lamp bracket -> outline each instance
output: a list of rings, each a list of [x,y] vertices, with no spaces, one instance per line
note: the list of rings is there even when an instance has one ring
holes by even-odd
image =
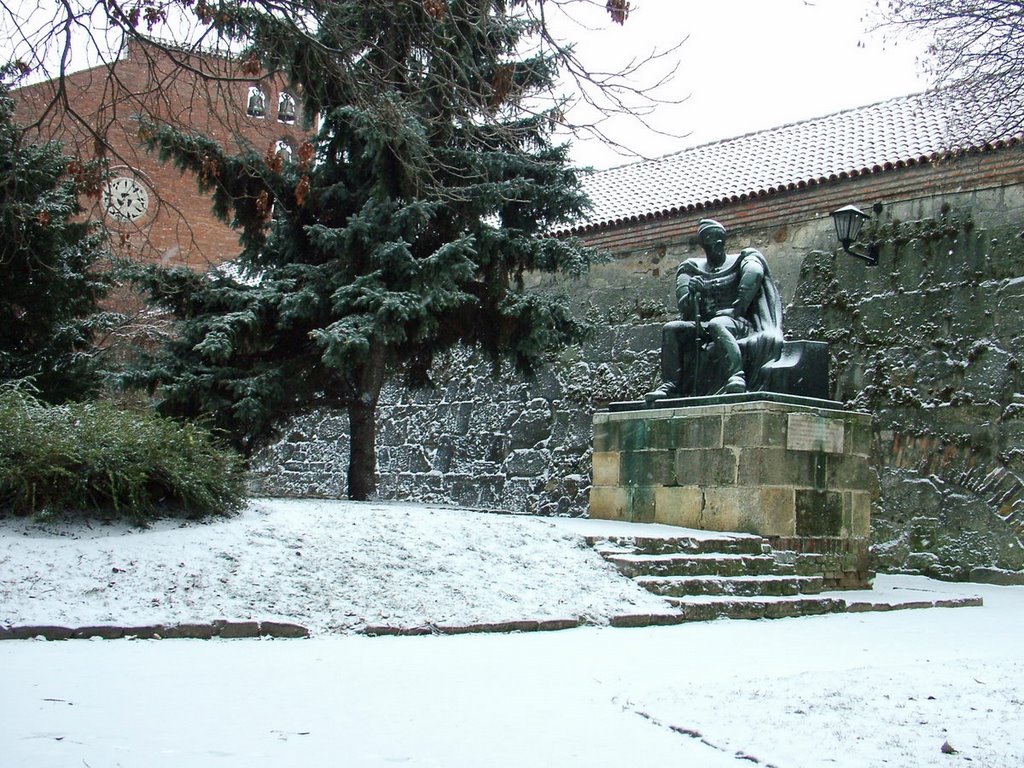
[[[869,243],[866,252],[855,250],[852,245],[848,246],[844,244],[843,249],[846,253],[865,262],[867,266],[878,266],[880,248],[878,244],[874,243]]]

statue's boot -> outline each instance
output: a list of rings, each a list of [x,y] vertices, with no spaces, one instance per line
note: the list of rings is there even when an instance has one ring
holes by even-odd
[[[645,400],[649,403],[662,399],[672,398],[681,395],[678,386],[672,382],[666,381],[654,390],[645,394]]]
[[[728,394],[742,393],[747,391],[745,376],[743,372],[740,372],[731,376],[721,390],[721,393]]]

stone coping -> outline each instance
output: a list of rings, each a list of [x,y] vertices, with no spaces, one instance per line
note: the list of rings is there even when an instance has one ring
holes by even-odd
[[[842,402],[809,397],[764,391],[704,396],[660,399],[650,403],[645,400],[635,401],[616,401],[608,404],[608,413],[649,410],[678,409],[705,406],[728,405],[757,402],[768,402],[792,405],[801,405],[819,409],[844,411],[848,410]]]
[[[845,593],[828,593],[773,597],[746,597],[709,595],[679,598],[684,605],[758,605],[783,606],[814,602],[824,602],[829,608],[821,613],[883,612],[914,609],[939,608],[983,607],[982,597],[945,597],[932,600],[910,599],[903,601],[893,600],[849,599]],[[373,636],[410,636],[547,631],[597,625],[588,620],[519,621],[475,624],[462,626],[436,625],[406,627],[368,626],[364,633]],[[709,619],[693,618],[684,610],[672,610],[661,613],[616,615],[609,618],[608,625],[614,628],[634,628],[676,625]],[[791,614],[782,613],[768,614],[765,618],[787,617]]]
[[[56,625],[32,625],[0,626],[0,640],[33,639],[41,636],[47,640],[93,639],[211,639],[216,637],[228,639],[265,637],[282,638],[303,638],[311,636],[308,628],[294,623],[275,621],[236,621],[219,619],[209,622],[191,622],[124,626],[112,624],[102,624],[71,627]]]
[[[50,625],[0,626],[0,640],[29,640],[41,638],[50,641],[84,639],[197,639],[308,638],[312,634],[305,626],[284,622],[234,621],[218,620],[214,622],[135,626],[100,625],[77,627]],[[851,593],[830,593],[773,597],[701,596],[679,598],[680,602],[688,606],[707,605],[752,606],[758,604],[783,608],[787,605],[821,601],[829,605],[821,613],[844,613],[934,608],[978,607],[983,605],[982,597],[954,597],[898,600],[873,599],[869,591],[866,597],[851,598]],[[369,625],[360,633],[370,636],[414,636],[553,631],[601,625],[586,619],[578,618],[476,623],[462,625],[434,624],[411,626]],[[607,624],[614,628],[628,628],[675,625],[708,619],[696,618],[681,609],[659,613],[623,614],[610,617]],[[775,611],[762,618],[784,617],[797,614]]]

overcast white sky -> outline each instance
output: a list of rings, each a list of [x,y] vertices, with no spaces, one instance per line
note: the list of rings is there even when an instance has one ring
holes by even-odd
[[[579,40],[577,51],[589,66],[609,69],[654,47],[662,49],[688,35],[678,54],[679,71],[664,95],[672,100],[690,96],[683,104],[661,107],[649,120],[658,130],[687,135],[683,138],[661,136],[626,118],[604,126],[610,137],[647,157],[658,156],[684,148],[925,90],[929,84],[921,75],[915,58],[924,48],[922,41],[884,41],[881,33],[868,34],[863,16],[875,6],[875,0],[633,0],[633,11],[623,27],[609,22],[602,8],[594,8],[587,18],[596,28],[581,34],[580,28],[567,27],[567,35]],[[574,161],[602,169],[634,160],[592,141],[574,143]]]

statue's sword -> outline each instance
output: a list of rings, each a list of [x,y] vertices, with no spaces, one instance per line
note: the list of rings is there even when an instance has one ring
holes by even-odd
[[[693,382],[690,390],[691,394],[695,396],[699,395],[698,386],[700,382],[701,354],[701,343],[702,331],[700,307],[700,291],[691,292],[692,303],[695,325],[695,330],[692,371],[693,369]]]

